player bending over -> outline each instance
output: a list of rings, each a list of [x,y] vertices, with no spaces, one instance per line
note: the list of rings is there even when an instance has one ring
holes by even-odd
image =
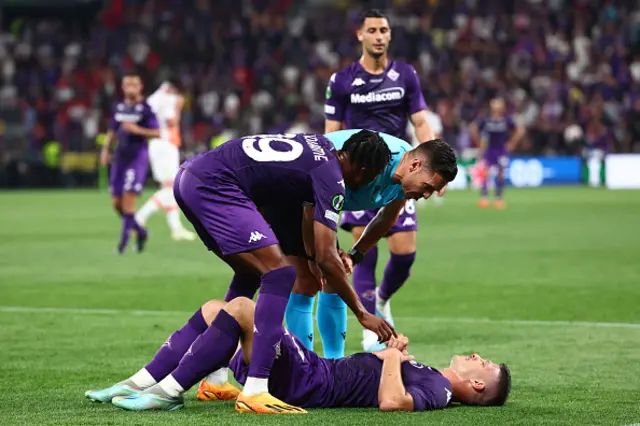
[[[259,287],[261,291],[256,304],[254,349],[247,380],[242,394],[238,396],[238,412],[277,413],[273,406],[285,404],[269,394],[268,379],[275,358],[285,309],[296,278],[296,270],[288,264],[282,252],[276,235],[260,213],[258,208],[269,207],[284,214],[284,206],[296,205],[300,211],[305,203],[314,205],[314,235],[316,260],[328,282],[346,302],[363,326],[376,332],[381,341],[387,341],[395,331],[385,321],[370,314],[365,310],[351,286],[337,250],[337,222],[344,203],[345,186],[357,188],[367,184],[386,167],[391,155],[387,146],[375,132],[362,131],[352,136],[339,151],[323,135],[307,134],[270,134],[250,136],[230,141],[209,152],[198,155],[182,165],[174,183],[174,194],[181,209],[205,245],[231,267],[235,273],[227,297],[232,298]]]
[[[378,10],[369,10],[361,16],[357,36],[362,48],[362,56],[352,64],[332,75],[327,87],[325,106],[325,134],[342,129],[354,129],[363,128],[383,132],[401,139],[407,139],[407,122],[412,123],[417,141],[426,143],[435,139],[434,132],[429,123],[419,78],[414,67],[407,63],[389,58],[388,50],[393,34],[387,17]],[[387,236],[390,254],[380,288],[376,291],[376,267],[378,251],[375,244],[365,253],[361,263],[355,266],[353,277],[354,286],[369,313],[376,313],[376,304],[387,321],[392,321],[388,300],[407,280],[416,255],[416,232],[418,226],[414,200],[408,200],[406,206],[402,199],[386,210],[387,217],[394,216],[394,223],[388,226],[383,235]],[[323,290],[318,297],[317,321],[324,349],[324,357],[343,357],[344,353],[343,327],[334,327],[332,323],[346,324],[346,308],[340,300]],[[308,344],[308,339],[298,334],[303,326],[308,334],[313,331],[313,322],[310,316],[314,301],[315,290],[312,282],[307,283],[297,283],[287,313],[288,323],[296,335]],[[342,217],[341,227],[352,233],[354,245],[359,239],[365,228],[374,218],[384,203],[350,204]],[[363,333],[363,346],[365,350],[381,349],[377,338],[365,329]],[[295,320],[298,315],[305,315],[306,320]],[[442,187],[438,186],[436,191],[441,191]]]
[[[147,100],[158,120],[160,129],[160,137],[149,140],[149,158],[154,179],[162,187],[151,196],[135,215],[136,220],[141,226],[145,226],[150,216],[161,208],[165,211],[167,222],[171,231],[171,235],[174,240],[195,240],[195,234],[185,229],[180,220],[180,212],[173,194],[173,182],[179,168],[180,162],[179,148],[181,143],[180,132],[180,119],[184,101],[175,83],[164,82]]]
[[[505,101],[501,98],[495,98],[490,102],[491,115],[487,118],[481,119],[472,125],[471,130],[472,135],[477,144],[482,147],[479,157],[479,166],[482,171],[482,186],[479,207],[484,208],[489,207],[488,196],[488,179],[490,174],[495,176],[495,207],[501,209],[505,207],[502,197],[505,181],[505,169],[509,161],[508,155],[519,141],[525,135],[525,129],[521,126],[517,126],[512,118],[505,115]]]
[[[498,365],[477,355],[453,357],[449,366],[440,371],[415,361],[407,352],[408,339],[402,335],[390,339],[386,349],[372,353],[359,353],[337,360],[322,358],[308,349],[285,328],[279,327],[276,359],[270,374],[269,390],[275,396],[291,405],[278,404],[271,407],[277,414],[301,414],[307,412],[301,408],[377,407],[383,411],[423,411],[441,409],[453,402],[469,405],[497,406],[505,404],[510,390],[510,372],[505,364]],[[130,410],[175,410],[184,407],[183,393],[193,386],[210,371],[229,365],[237,381],[242,384],[246,382],[255,348],[256,329],[254,322],[255,302],[241,296],[228,303],[217,301],[207,302],[200,310],[200,318],[192,319],[179,331],[172,335],[156,354],[152,362],[131,377],[107,389],[87,392],[85,397],[100,402],[111,402],[118,407]],[[198,399],[233,399],[240,391],[228,382],[227,376],[219,378],[219,383],[203,382],[198,391]],[[201,333],[189,348],[179,341],[180,333]],[[152,371],[167,373],[158,383]],[[239,399],[235,405],[252,410]]]
[[[344,209],[344,216],[363,213],[367,217],[357,222],[358,230],[354,229],[355,243],[350,252],[356,265],[354,273],[354,284],[368,312],[375,314],[375,256],[369,256],[380,239],[389,234],[404,233],[413,243],[409,246],[404,245],[406,238],[388,240],[395,256],[387,268],[386,278],[382,287],[389,297],[407,280],[415,249],[415,232],[404,232],[414,226],[404,227],[405,221],[415,217],[413,200],[428,198],[455,178],[457,172],[456,157],[452,149],[444,141],[436,140],[412,148],[407,142],[385,133],[380,133],[393,155],[385,170],[371,183],[357,190],[347,187]],[[290,264],[296,268],[297,278],[286,312],[287,327],[302,341],[308,349],[313,350],[314,333],[313,310],[315,296],[319,291],[317,316],[318,328],[321,334],[325,358],[341,358],[344,354],[344,345],[347,328],[347,309],[341,298],[329,287],[321,288],[320,282],[313,273],[308,261],[301,232],[301,213],[299,209],[288,209],[286,214],[267,211],[263,212],[279,239]],[[337,149],[341,148],[345,141],[360,130],[340,130],[325,135]],[[378,340],[365,332],[365,350],[373,350]],[[357,223],[343,221],[343,226],[355,225]],[[369,209],[377,209],[371,214]]]
[[[160,137],[159,125],[154,114],[142,95],[143,85],[140,76],[136,73],[127,73],[122,80],[122,88],[125,100],[116,104],[100,157],[101,164],[106,167],[110,160],[110,147],[115,135],[118,141],[110,171],[109,183],[113,206],[122,219],[121,236],[116,250],[116,254],[122,254],[127,246],[130,232],[135,231],[137,235],[137,251],[143,251],[147,237],[147,232],[145,228],[136,222],[134,217],[136,200],[143,189],[148,169],[148,152],[147,139]]]

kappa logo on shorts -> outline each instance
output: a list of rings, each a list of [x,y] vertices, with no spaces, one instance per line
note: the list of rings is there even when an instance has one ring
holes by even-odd
[[[404,221],[402,226],[404,227],[413,226],[417,223],[415,221],[413,218],[409,217],[406,217]]]
[[[248,242],[251,243],[259,241],[263,239],[267,238],[267,237],[258,231],[253,231],[252,233],[251,231],[250,237]]]

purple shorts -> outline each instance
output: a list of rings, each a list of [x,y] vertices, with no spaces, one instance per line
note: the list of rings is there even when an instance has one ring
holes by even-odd
[[[276,236],[255,205],[234,181],[233,176],[227,173],[221,172],[211,184],[205,184],[197,177],[185,169],[180,169],[174,183],[174,195],[179,206],[187,218],[193,225],[200,238],[208,249],[222,256],[251,251],[271,245],[278,244]]]
[[[488,148],[484,153],[483,158],[486,163],[488,167],[492,167],[499,166],[504,168],[508,165],[509,159],[506,151],[502,149],[497,150]]]
[[[392,227],[387,235],[391,235],[395,233],[402,232],[417,231],[418,227],[417,222],[416,207],[415,200],[408,200],[400,213],[399,217],[395,224]],[[374,218],[378,211],[378,209],[371,209],[373,210],[355,211],[347,211],[343,212],[341,223],[341,228],[347,231],[351,231],[353,227],[365,226]]]
[[[324,407],[331,399],[331,386],[334,361],[322,358],[315,353],[306,349],[304,345],[291,333],[283,327],[281,338],[276,351],[277,355],[269,379],[269,390],[272,395],[290,404],[303,407]],[[233,372],[235,378],[240,384],[244,385],[248,376],[249,366],[244,362],[243,351],[239,350],[230,363],[230,368]]]
[[[111,165],[109,177],[109,187],[111,195],[117,197],[121,197],[124,193],[129,192],[140,194],[143,189],[147,176],[149,166],[148,151],[145,149],[139,151],[134,157],[126,160],[116,159]]]

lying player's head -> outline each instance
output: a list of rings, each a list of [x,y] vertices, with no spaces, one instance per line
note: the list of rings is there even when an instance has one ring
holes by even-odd
[[[142,80],[139,74],[135,72],[128,72],[123,76],[121,85],[125,98],[130,100],[134,100],[141,96],[143,87]]]
[[[441,190],[445,185],[453,180],[457,174],[457,162],[456,155],[448,144],[440,139],[437,139],[420,144],[412,150],[408,152],[402,172],[402,186],[406,199],[418,199],[423,198],[428,199],[433,193]]]
[[[362,43],[363,49],[372,57],[377,58],[383,55],[387,52],[391,37],[391,29],[387,17],[380,11],[376,9],[372,9],[363,13],[360,18],[360,26],[357,33],[358,40]]]
[[[504,115],[505,111],[506,108],[504,99],[499,97],[496,97],[491,100],[490,104],[491,112],[493,115],[500,116]]]
[[[392,154],[389,148],[380,135],[376,132],[368,130],[361,130],[350,137],[344,144],[340,152],[345,159],[342,163],[345,185],[352,189],[357,189],[369,183],[386,168],[391,159]]]
[[[509,368],[504,364],[497,365],[490,361],[482,358],[476,354],[469,356],[454,356],[451,361],[450,365],[450,369],[456,373],[458,380],[452,383],[453,394],[456,400],[461,403],[469,405],[498,406],[504,405],[509,395],[511,386],[511,378]]]

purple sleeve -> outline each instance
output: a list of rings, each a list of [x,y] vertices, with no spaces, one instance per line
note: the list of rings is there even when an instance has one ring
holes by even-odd
[[[345,188],[340,166],[338,159],[334,159],[329,162],[317,168],[311,172],[311,176],[313,183],[315,202],[315,207],[314,220],[324,225],[337,232],[337,226],[339,219],[339,215],[344,205],[345,195]]]
[[[118,130],[119,124],[116,120],[115,117],[117,110],[117,105],[112,108],[111,116],[109,121],[109,125],[108,130],[114,131],[114,132]]]
[[[426,385],[415,384],[406,387],[406,392],[412,396],[414,404],[414,412],[428,411],[445,408],[447,398],[439,397]]]
[[[426,103],[423,96],[418,75],[414,67],[408,64],[408,70],[407,74],[406,87],[409,115],[426,109]]]
[[[513,118],[512,117],[508,117],[507,120],[507,125],[509,130],[512,131],[516,129],[516,124]]]
[[[477,125],[478,131],[481,133],[484,129],[486,122],[487,121],[483,118],[479,119],[478,119],[476,123]]]
[[[331,77],[326,90],[325,99],[326,97],[324,110],[325,112],[325,119],[337,121],[343,122],[345,118],[345,112],[347,104],[347,98],[348,94],[346,90],[344,90],[341,74],[339,73],[334,73]]]
[[[153,112],[150,107],[147,106],[147,108],[145,114],[144,125],[142,126],[148,129],[157,129],[159,128],[159,124],[157,120],[156,116]]]

